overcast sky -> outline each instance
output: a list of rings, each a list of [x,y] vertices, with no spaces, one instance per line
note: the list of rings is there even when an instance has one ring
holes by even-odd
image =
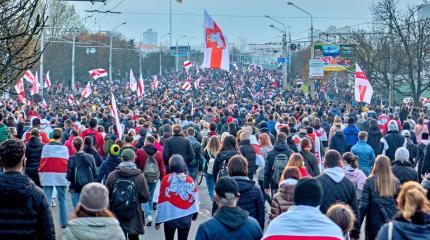
[[[310,19],[302,12],[291,6],[287,5],[287,1],[277,0],[183,0],[182,4],[172,0],[173,10],[173,42],[180,36],[186,35],[192,44],[202,43],[203,35],[203,12],[205,8],[218,24],[230,41],[236,42],[240,36],[246,39],[248,43],[259,43],[279,41],[279,34],[268,26],[274,23],[262,16],[269,15],[277,18],[286,25],[291,26],[292,39],[302,39],[308,37],[310,26]],[[122,14],[95,14],[95,17],[88,19],[86,25],[92,30],[108,30],[123,22],[128,23],[117,30],[128,38],[139,40],[139,34],[150,28],[159,33],[159,37],[169,32],[169,0],[108,0],[105,6],[103,3],[73,2],[82,18],[90,14],[84,10],[109,10],[122,12]],[[294,0],[296,4],[311,13],[314,17],[314,28],[323,30],[332,25],[339,27],[350,25],[357,27],[366,28],[366,22],[373,20],[368,7],[376,0]],[[420,3],[420,0],[400,0],[402,6]]]

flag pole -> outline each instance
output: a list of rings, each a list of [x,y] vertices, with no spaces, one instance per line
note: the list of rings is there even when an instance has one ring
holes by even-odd
[[[235,93],[234,88],[232,84],[231,77],[228,70],[227,72],[226,70],[226,73],[230,86],[235,99],[236,101],[237,99],[237,97]]]

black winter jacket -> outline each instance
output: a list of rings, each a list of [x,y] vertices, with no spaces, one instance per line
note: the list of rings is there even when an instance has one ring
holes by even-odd
[[[239,142],[239,150],[242,155],[247,159],[248,163],[248,175],[251,179],[254,174],[255,174],[256,170],[256,154],[255,150],[251,144],[250,145],[250,140],[244,140]]]
[[[419,182],[421,182],[421,175],[423,175],[426,173],[430,173],[430,149],[426,149],[429,148],[430,148],[430,146],[421,143],[417,146],[417,150],[416,163],[418,166],[418,172]],[[427,154],[426,152],[427,150]]]
[[[86,162],[81,166],[87,166],[91,168],[92,178],[93,176],[94,181],[96,181],[97,175],[97,168],[93,156],[87,153],[81,152],[76,152],[73,156],[69,158],[67,165],[67,172],[66,177],[70,182],[69,189],[75,192],[80,192],[82,186],[76,186],[75,181],[76,168],[78,165],[77,166],[78,161],[82,161]]]
[[[393,228],[392,232],[393,240],[411,240],[409,239],[418,240],[426,240],[430,239],[430,214],[423,212],[416,212],[414,216],[411,217],[411,221],[406,220],[399,214],[393,222]],[[388,222],[380,230],[376,238],[378,240],[384,240],[388,239]]]
[[[320,175],[320,171],[319,166],[314,154],[310,152],[307,152],[301,151],[298,153],[300,153],[304,160],[304,162],[307,172],[313,177],[319,176]]]
[[[248,212],[250,217],[252,217],[257,220],[261,228],[264,229],[265,217],[265,211],[263,195],[259,186],[255,184],[255,182],[251,180],[247,177],[236,176],[232,178],[234,178],[239,185],[239,189],[240,197],[237,206],[244,210]],[[218,207],[214,200],[213,205],[212,214],[214,214]]]
[[[388,131],[387,135],[385,135],[381,141],[381,147],[380,151],[384,151],[384,143],[382,142],[386,142],[388,146],[388,148],[385,153],[386,156],[389,157],[392,162],[395,160],[395,153],[398,148],[402,147],[406,147],[405,140],[404,136],[403,136],[397,131]]]
[[[378,232],[382,225],[389,221],[395,214],[398,210],[396,206],[395,196],[397,193],[392,197],[380,197],[379,194],[376,190],[376,178],[373,176],[367,179],[364,186],[361,197],[359,209],[360,215],[360,222],[361,224],[367,215],[365,229],[366,235],[366,239],[375,239]],[[399,189],[400,183],[396,178],[395,180],[396,188]]]
[[[106,179],[109,174],[110,173],[116,169],[121,162],[121,160],[119,156],[115,156],[109,155],[108,157],[102,164],[98,170],[96,182],[101,182]]]
[[[288,147],[287,143],[278,141],[276,141],[273,150],[268,153],[264,169],[264,188],[268,188],[271,187],[273,191],[274,190],[278,189],[278,183],[272,182],[273,168],[274,161],[277,155],[280,154],[285,154],[289,157],[292,155],[293,151]]]
[[[184,137],[180,135],[173,135],[173,136],[165,140],[164,144],[162,145],[164,146],[163,153],[163,158],[165,163],[168,167],[168,161],[172,155],[177,154],[181,155],[184,159],[187,166],[191,165],[193,162],[195,158],[195,154],[193,149],[189,140]]]
[[[40,183],[39,175],[38,174],[38,170],[40,163],[43,144],[39,138],[32,137],[26,145],[26,153],[25,151],[26,161],[25,174],[26,174],[34,181],[37,186],[41,186]]]
[[[346,137],[343,132],[344,131],[337,131],[333,136],[331,139],[330,145],[329,148],[338,151],[341,155],[345,152],[346,142]]]
[[[55,239],[55,231],[50,208],[45,195],[43,191],[32,182],[28,176],[15,172],[0,174],[0,239],[5,240],[53,240]]]
[[[397,160],[393,162],[392,163],[392,170],[393,174],[397,177],[401,184],[408,181],[418,181],[418,176],[417,172],[408,161],[401,161]]]
[[[368,133],[368,138],[367,142],[372,148],[376,156],[381,152],[380,145],[380,141],[382,137],[382,135],[378,126],[373,126],[369,128]]]
[[[223,165],[223,164],[227,165],[230,158],[236,155],[239,155],[240,153],[234,150],[227,150],[225,151],[221,151],[216,158],[214,163],[213,170],[213,174],[215,182],[217,181],[217,177],[220,170],[222,169]]]

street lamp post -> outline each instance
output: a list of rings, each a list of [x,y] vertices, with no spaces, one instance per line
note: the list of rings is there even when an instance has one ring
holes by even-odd
[[[176,64],[176,72],[180,71],[179,70],[179,56],[178,45],[178,41],[183,39],[184,38],[188,37],[185,35],[183,35],[179,37],[176,41],[176,60],[175,58]]]
[[[288,1],[287,4],[296,8],[303,12],[309,16],[311,20],[311,46],[313,46],[314,38],[314,34],[313,19],[313,15],[309,12],[296,5],[296,4],[290,1]]]
[[[159,74],[161,77],[162,73],[162,48],[161,43],[162,45],[162,39],[171,34],[169,33],[166,34],[160,37],[159,52]]]
[[[110,40],[109,53],[109,81],[112,82],[112,50],[113,40],[113,36],[112,32],[121,26],[126,24],[126,22],[124,22],[119,25],[115,27],[109,32],[110,36]]]
[[[287,41],[286,36],[287,38],[286,29],[286,25],[278,20],[267,15],[265,17],[269,19],[282,25],[283,27],[283,29],[279,29],[279,28],[273,25],[270,25],[270,27],[282,33],[282,49],[283,53],[282,54],[284,59],[283,66],[283,89],[285,89],[287,88],[288,76],[288,72],[287,57],[288,53],[287,46]]]

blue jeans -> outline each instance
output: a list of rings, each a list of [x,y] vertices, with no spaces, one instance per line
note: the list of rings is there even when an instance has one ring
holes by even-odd
[[[143,209],[145,214],[145,217],[150,216],[152,216],[153,204],[153,200],[152,202],[154,192],[157,184],[157,182],[153,182],[155,183],[148,183],[149,199],[147,202],[142,204],[143,205]]]
[[[73,192],[69,193],[71,194],[71,199],[73,207],[73,209],[76,209],[78,203],[80,198],[80,193]]]
[[[60,218],[61,227],[65,227],[67,225],[68,219],[67,208],[65,196],[66,188],[66,186],[55,186],[56,192],[57,190],[57,200],[58,198]],[[48,202],[51,206],[52,200],[52,195],[54,187],[54,186],[43,186],[43,189],[47,197]]]
[[[188,167],[188,174],[195,182],[197,179],[197,174],[198,176],[197,167]]]
[[[208,190],[208,191],[211,201],[213,201],[214,197],[214,184],[215,186],[214,180],[214,176],[211,174],[206,173],[208,172],[204,172],[204,174]]]

